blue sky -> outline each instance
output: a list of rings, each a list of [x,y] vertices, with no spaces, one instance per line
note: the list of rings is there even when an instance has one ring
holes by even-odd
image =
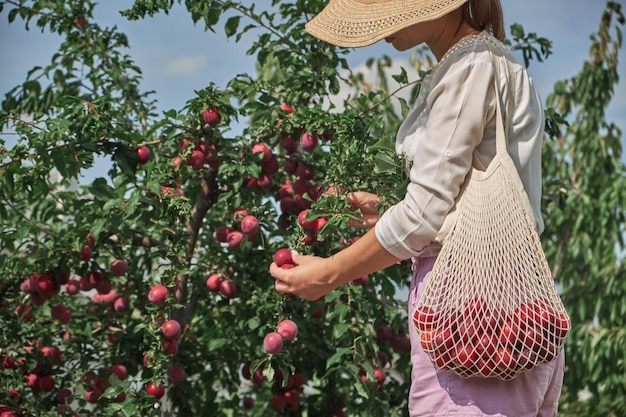
[[[102,26],[116,26],[128,36],[131,48],[128,52],[142,69],[144,75],[143,90],[155,90],[160,109],[181,108],[194,92],[213,82],[221,87],[238,73],[253,73],[253,60],[245,54],[247,46],[226,38],[218,26],[217,33],[203,31],[203,24],[195,26],[182,7],[178,6],[168,15],[161,15],[136,22],[129,22],[122,18],[117,11],[129,7],[133,1],[109,0],[96,5],[95,19]],[[532,62],[529,70],[544,98],[550,93],[555,82],[574,76],[580,69],[589,52],[589,35],[596,31],[606,2],[597,0],[502,0],[507,28],[515,22],[522,24],[527,32],[534,32],[553,41],[553,54],[543,63]],[[3,97],[6,92],[24,80],[28,70],[35,66],[48,64],[60,41],[56,35],[43,34],[36,28],[26,32],[20,19],[7,25],[7,6],[0,17],[0,93]],[[616,91],[614,100],[606,116],[626,132],[626,48],[622,47],[620,69],[622,82]],[[408,59],[408,53],[398,53],[383,41],[375,45],[357,50],[349,58],[352,65],[357,66],[368,58],[387,54],[395,58]]]

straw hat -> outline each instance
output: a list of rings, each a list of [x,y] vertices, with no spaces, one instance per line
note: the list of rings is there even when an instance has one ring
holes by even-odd
[[[360,47],[369,45],[391,35],[399,30],[417,23],[436,19],[458,8],[469,0],[330,0],[323,10],[305,25],[305,30],[310,34],[326,42],[343,47]]]

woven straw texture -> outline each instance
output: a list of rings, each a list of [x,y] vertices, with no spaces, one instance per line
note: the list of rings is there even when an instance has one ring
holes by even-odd
[[[540,364],[554,360],[563,347],[570,325],[569,319],[557,291],[537,232],[529,202],[514,164],[507,152],[501,109],[498,101],[497,110],[497,154],[486,171],[471,170],[456,204],[455,222],[445,240],[413,317],[423,347],[438,368],[453,371],[464,377],[493,377],[508,380]]]
[[[343,47],[360,47],[370,45],[404,28],[417,23],[436,19],[458,8],[469,0],[330,0],[327,6],[317,15],[305,25],[305,30],[310,34],[326,42]]]

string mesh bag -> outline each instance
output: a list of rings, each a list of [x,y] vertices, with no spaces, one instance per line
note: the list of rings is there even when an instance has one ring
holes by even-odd
[[[485,171],[471,170],[456,202],[453,220],[431,273],[430,279],[416,306],[413,321],[420,337],[420,344],[437,368],[452,371],[463,377],[493,377],[508,381],[538,365],[553,361],[562,349],[570,327],[570,321],[556,288],[537,232],[531,206],[516,168],[507,151],[505,130],[500,103],[499,87],[496,80],[496,155]],[[497,75],[499,68],[490,45]]]

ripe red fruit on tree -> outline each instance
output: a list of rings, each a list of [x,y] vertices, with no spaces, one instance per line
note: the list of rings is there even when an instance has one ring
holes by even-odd
[[[171,382],[175,384],[180,384],[184,382],[186,378],[186,373],[184,369],[180,366],[175,366],[171,368],[170,368],[168,372],[168,376]]]
[[[227,238],[227,244],[230,248],[234,249],[238,249],[240,247],[242,240],[243,242],[244,235],[241,231],[233,230],[228,233]]]
[[[327,222],[327,218],[325,217],[319,217],[315,219],[314,224],[311,230],[316,235],[318,234],[320,230],[324,227]]]
[[[107,304],[112,303],[116,300],[117,296],[116,291],[111,289],[110,291],[105,294],[103,294],[99,292],[93,295],[93,301],[98,304]]]
[[[247,396],[243,398],[242,403],[243,407],[247,409],[251,409],[254,405],[255,402],[253,398],[248,396]]]
[[[76,279],[70,279],[66,285],[65,286],[65,291],[70,295],[75,295],[79,292],[80,288],[80,281]]]
[[[279,203],[281,211],[284,214],[289,214],[294,208],[295,204],[293,198],[289,196],[285,196],[285,197],[280,198]]]
[[[47,274],[42,275],[38,275],[37,280],[37,291],[45,298],[51,298],[47,296],[53,293],[55,289],[55,283],[53,277]]]
[[[93,404],[98,403],[100,398],[103,393],[103,389],[96,387],[93,388],[88,390],[85,395],[88,402]]]
[[[262,162],[262,172],[267,175],[271,176],[275,174],[279,171],[280,165],[276,156],[272,155],[271,159]]]
[[[42,353],[44,357],[50,358],[52,360],[54,364],[60,364],[62,357],[62,352],[58,347],[54,346],[50,347],[51,346],[45,346],[41,348],[41,353]]]
[[[386,377],[386,375],[383,369],[379,368],[375,368],[374,371],[374,375],[376,379],[378,384],[380,385],[384,384]]]
[[[383,343],[390,342],[392,338],[393,334],[391,328],[387,325],[382,325],[377,328],[376,332],[377,340],[381,343]]]
[[[267,162],[271,160],[273,158],[273,154],[272,150],[262,143],[256,143],[252,148],[252,153],[254,154],[261,153],[261,159],[263,162]]]
[[[63,324],[67,324],[71,319],[71,310],[67,307],[63,305],[59,304],[54,304],[51,309],[51,316]]]
[[[152,396],[157,399],[159,399],[163,397],[165,390],[163,384],[158,385],[151,381],[147,384],[146,389],[146,393],[151,396]]]
[[[168,294],[168,290],[165,286],[161,285],[154,285],[150,290],[148,294],[148,299],[152,304],[160,305],[164,303],[166,299]]]
[[[277,331],[283,339],[289,341],[295,339],[298,333],[298,328],[295,322],[289,319],[285,319],[280,322],[277,327]]]
[[[202,169],[204,165],[205,159],[204,153],[202,151],[198,150],[194,150],[187,160],[188,165],[194,170],[197,171]]]
[[[116,365],[112,365],[109,369],[109,371],[111,375],[115,374],[119,379],[121,381],[125,380],[128,375],[127,367],[121,364],[114,364]]]
[[[73,392],[66,388],[65,389],[61,389],[57,394],[56,396],[56,400],[58,404],[67,404],[71,403],[72,398],[73,394],[71,393]]]
[[[31,276],[25,279],[20,285],[20,290],[26,293],[33,293],[37,291],[38,291],[37,278],[36,276],[32,275]]]
[[[391,345],[394,351],[398,353],[411,353],[411,346],[409,337],[405,336],[395,335],[391,341]]]
[[[111,265],[110,270],[113,276],[118,276],[116,277],[123,276],[128,270],[128,264],[125,260],[119,259],[117,259],[113,261]]]
[[[309,152],[313,151],[317,146],[318,145],[318,141],[317,136],[308,132],[304,132],[301,137],[300,140],[300,144],[304,150],[305,150]]]
[[[91,271],[87,276],[87,278],[89,282],[89,286],[91,289],[95,288],[99,285],[101,281],[105,279],[104,275],[97,271]]]
[[[259,385],[263,384],[266,380],[263,374],[263,370],[261,368],[257,368],[253,374],[252,377],[252,381],[255,385]]]
[[[128,311],[130,306],[130,302],[128,297],[126,297],[120,296],[115,299],[114,304],[114,311],[115,311],[119,313]]]
[[[311,166],[304,163],[300,163],[297,168],[296,170],[296,174],[299,178],[300,179],[304,181],[312,180],[314,178],[315,174],[315,169]]]
[[[144,164],[148,162],[150,160],[151,154],[150,149],[146,146],[141,146],[140,148],[136,149],[136,152],[138,157],[138,161],[140,164]]]
[[[37,392],[41,390],[40,389],[39,383],[40,377],[38,374],[30,372],[26,377],[26,384],[33,392]]]
[[[286,401],[282,393],[278,392],[272,395],[271,406],[273,410],[278,411],[283,411],[286,406]]]
[[[239,208],[235,210],[233,214],[233,220],[238,224],[240,224],[242,219],[246,216],[249,215],[249,211],[244,208]]]
[[[283,345],[283,339],[279,333],[275,332],[270,332],[264,337],[263,346],[265,351],[269,354],[275,354],[279,353],[282,349]]]
[[[92,251],[90,246],[88,245],[84,245],[81,249],[79,256],[79,259],[83,261],[87,261],[91,258],[92,254]]]
[[[273,181],[272,176],[267,174],[267,173],[262,172],[257,180],[257,187],[263,190],[269,190],[271,189],[273,185]]]
[[[289,114],[292,114],[294,110],[292,106],[288,104],[284,103],[281,103],[279,107],[280,107],[280,109],[285,111]]]
[[[361,285],[363,288],[367,287],[369,280],[369,275],[364,275],[364,276],[357,278],[352,281],[352,283],[356,285]]]
[[[228,234],[232,229],[226,226],[220,226],[215,230],[215,234],[214,235],[217,241],[222,243],[226,243]]]
[[[164,349],[166,354],[169,355],[176,355],[178,352],[178,344],[177,340],[172,340],[166,339],[164,342]]]
[[[217,126],[221,120],[221,115],[218,108],[216,107],[211,107],[213,108],[209,108],[205,109],[202,115],[204,121],[208,124],[213,127]]]
[[[241,230],[244,234],[249,236],[258,234],[259,228],[259,221],[255,216],[251,215],[247,215],[242,219],[240,224]]]
[[[235,297],[237,292],[237,289],[236,284],[233,280],[227,279],[221,282],[219,286],[219,290],[222,295],[230,299]]]
[[[311,229],[315,226],[315,221],[313,220],[307,221],[306,219],[309,212],[309,210],[302,210],[298,215],[298,223],[302,228],[307,229]]]
[[[278,265],[277,266],[281,267],[286,264],[293,264],[293,260],[292,255],[290,250],[286,248],[281,248],[276,251],[273,257],[274,262]]]
[[[208,290],[212,292],[218,292],[219,290],[220,284],[222,281],[222,279],[219,274],[216,273],[209,276],[206,281],[206,285]]]
[[[286,174],[291,175],[295,175],[297,171],[298,163],[295,161],[291,159],[285,159],[283,163],[283,170],[284,168]]]
[[[98,294],[105,295],[111,294],[112,290],[112,284],[109,279],[105,278],[102,279],[93,287],[97,290]]]
[[[171,319],[166,321],[162,324],[161,329],[163,336],[168,340],[175,340],[180,336],[181,332],[181,327],[178,321]]]

